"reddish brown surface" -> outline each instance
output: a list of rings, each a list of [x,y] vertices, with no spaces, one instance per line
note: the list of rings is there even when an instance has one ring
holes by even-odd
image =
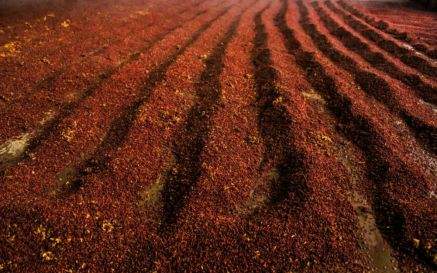
[[[350,7],[355,8],[362,15],[358,16],[392,35],[408,42],[415,46],[420,51],[427,51],[435,58],[437,58],[437,35],[436,31],[437,25],[437,19],[436,12],[427,10],[420,4],[413,1],[343,1]]]
[[[414,3],[410,3],[406,1],[401,3],[389,3],[370,1],[365,1],[363,4],[369,12],[393,25],[393,27],[397,28],[402,31],[405,31],[410,34],[419,41],[422,41],[436,47],[437,45],[437,34],[435,30],[437,27],[437,20],[435,12],[421,9],[420,5],[415,5]]]
[[[69,4],[41,5],[8,8],[10,12],[1,11],[1,44],[0,81],[0,272],[432,272],[437,266],[437,234],[436,187],[437,169],[436,64],[430,57],[404,47],[401,41],[362,20],[337,3],[267,0],[144,1],[140,0],[96,1],[79,0]],[[414,11],[399,7],[407,18],[416,16]],[[23,133],[28,146],[19,146]],[[372,15],[379,16],[381,9],[372,9]],[[404,25],[414,25],[406,19]]]

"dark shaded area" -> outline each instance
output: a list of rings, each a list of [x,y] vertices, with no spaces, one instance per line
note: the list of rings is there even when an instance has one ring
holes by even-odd
[[[342,10],[333,5],[331,1],[325,1],[326,6],[336,14],[343,18],[344,22],[353,29],[362,35],[366,38],[374,43],[380,48],[397,58],[406,65],[418,70],[419,71],[424,74],[433,77],[437,77],[437,69],[424,59],[412,53],[409,49],[399,46],[392,41],[386,39],[378,33],[364,24],[354,18],[350,15],[348,15]],[[427,94],[437,96],[435,93],[436,90],[429,90],[434,92],[434,95],[431,91]],[[405,74],[398,70],[396,74]],[[434,102],[437,102],[437,98],[434,96]],[[397,79],[402,80],[402,77],[397,77]],[[349,36],[353,36],[351,33]]]
[[[272,160],[278,173],[277,181],[270,181],[272,189],[270,200],[271,204],[277,204],[287,199],[289,205],[297,209],[302,206],[305,201],[308,190],[305,179],[306,175],[306,168],[303,155],[294,145],[293,121],[282,102],[281,92],[276,85],[277,77],[277,72],[272,65],[271,54],[267,44],[267,34],[264,26],[262,22],[262,14],[267,7],[255,15],[255,29],[254,48],[252,54],[252,62],[254,70],[255,88],[257,96],[258,118],[258,127],[266,149],[264,157],[268,160]]]
[[[15,11],[26,11],[31,8],[35,9],[39,8],[60,7],[62,8],[71,7],[78,3],[78,0],[0,0],[0,10],[2,11],[9,8]],[[1,12],[0,15],[2,14]]]
[[[103,140],[95,150],[93,154],[74,168],[74,174],[75,178],[67,184],[61,185],[61,193],[76,192],[84,183],[84,178],[87,174],[99,172],[106,168],[108,159],[107,154],[121,146],[124,142],[139,112],[140,107],[148,101],[155,87],[165,79],[166,73],[169,68],[177,59],[181,55],[195,42],[196,42],[203,32],[204,32],[216,21],[228,12],[231,7],[227,7],[216,16],[204,24],[180,47],[162,63],[150,72],[137,99],[133,103],[126,107],[120,115],[112,121],[110,127]]]
[[[393,114],[398,115],[403,119],[423,148],[437,155],[437,146],[435,142],[435,137],[437,134],[437,128],[429,125],[423,121],[413,116],[400,106],[398,100],[394,97],[394,92],[386,81],[373,73],[366,71],[360,69],[356,61],[340,52],[329,42],[327,37],[319,33],[314,25],[308,18],[308,11],[300,9],[306,19],[302,25],[303,28],[312,39],[321,52],[333,62],[351,74],[356,82],[366,94],[372,97],[386,106]],[[317,2],[312,3],[326,27],[330,30],[332,35],[339,39],[344,45],[344,46],[360,55],[376,68],[384,72],[396,68],[387,63],[381,54],[375,53],[369,51],[367,45],[363,44],[359,39],[353,36],[343,28],[339,26],[329,18],[325,12],[319,7]]]
[[[195,20],[207,11],[201,11],[192,17],[174,26],[155,37],[142,48],[137,51],[130,54],[118,64],[103,71],[94,79],[86,89],[81,92],[77,100],[71,102],[67,102],[60,105],[58,114],[53,119],[46,123],[42,127],[38,128],[35,137],[33,137],[29,143],[23,156],[12,161],[4,162],[0,162],[0,175],[4,175],[5,169],[27,158],[28,154],[30,153],[40,146],[42,142],[46,140],[51,135],[59,131],[57,129],[61,122],[67,118],[88,98],[94,95],[95,91],[109,78],[125,66],[133,62],[138,60],[142,52],[145,52],[185,24]],[[49,87],[56,78],[62,74],[64,69],[61,69],[40,82],[39,85],[42,87]],[[90,158],[88,163],[81,163],[85,168],[92,167],[92,165],[106,165],[101,163],[97,164],[93,163],[94,159]],[[116,126],[127,126],[119,123],[112,126],[114,127],[113,131],[122,131]],[[130,110],[126,110],[126,114],[127,116]],[[105,145],[108,146],[108,142],[107,140]],[[124,119],[128,120],[130,118],[127,117]],[[135,109],[135,106],[130,107]],[[117,120],[113,122],[117,123]]]
[[[338,1],[338,2],[341,7],[358,18],[363,20],[370,25],[390,35],[396,39],[400,41],[407,42],[409,43],[413,41],[410,36],[406,32],[402,32],[396,29],[390,27],[388,23],[382,20],[377,20],[370,16],[363,13],[351,5],[342,0]],[[425,54],[430,58],[437,59],[437,49],[431,48],[426,45],[418,43],[414,43],[413,46],[415,49]]]
[[[202,168],[202,164],[201,155],[203,151],[210,132],[212,118],[221,99],[221,92],[220,75],[223,69],[224,57],[227,46],[235,34],[242,15],[241,12],[237,19],[233,21],[229,29],[205,61],[206,66],[204,70],[201,74],[197,83],[195,92],[197,100],[195,104],[189,111],[187,120],[184,126],[175,137],[172,150],[173,150],[174,163],[165,175],[165,181],[161,196],[163,203],[163,210],[162,221],[160,227],[160,231],[165,233],[173,230],[180,211],[184,206],[187,198],[195,186],[201,174]]]
[[[373,183],[372,192],[372,207],[374,211],[378,228],[393,248],[417,260],[429,268],[433,268],[432,256],[419,249],[414,248],[411,241],[410,234],[406,232],[406,214],[401,203],[392,197],[390,187],[400,183],[410,183],[417,180],[416,187],[424,187],[421,182],[424,178],[413,173],[402,163],[394,166],[385,145],[385,141],[367,118],[355,112],[352,107],[352,103],[349,98],[339,92],[334,79],[328,75],[321,64],[317,62],[312,54],[303,50],[299,41],[297,41],[291,29],[287,26],[285,18],[288,2],[283,0],[283,11],[278,14],[275,21],[284,36],[285,42],[290,54],[294,56],[299,66],[305,71],[308,82],[323,96],[327,103],[327,107],[338,123],[337,130],[362,151],[366,160],[366,174]],[[306,33],[323,53],[333,50],[326,38],[309,22],[308,12],[302,1],[298,1],[299,12],[301,16],[300,23]],[[423,220],[423,228],[429,228],[430,224]],[[424,196],[415,196],[416,199],[425,198]],[[362,77],[362,85],[367,77]],[[338,52],[332,51],[338,56]],[[423,218],[427,219],[425,214]]]
[[[10,23],[17,22],[20,20],[24,21],[28,20],[32,20],[37,18],[43,16],[49,12],[55,11],[59,13],[66,13],[74,9],[78,5],[78,0],[0,0],[0,17],[1,23],[10,22]]]

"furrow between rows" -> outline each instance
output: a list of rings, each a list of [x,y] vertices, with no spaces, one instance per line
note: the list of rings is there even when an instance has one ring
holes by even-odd
[[[147,28],[142,27],[133,39],[120,39],[119,43],[114,42],[97,55],[91,56],[72,62],[55,72],[40,84],[28,92],[23,90],[10,99],[4,109],[4,113],[1,117],[0,121],[5,123],[8,130],[3,130],[1,136],[1,140],[4,141],[26,131],[32,130],[38,123],[49,115],[51,111],[55,111],[66,103],[76,99],[80,95],[80,91],[99,82],[101,77],[105,75],[106,71],[118,66],[124,66],[133,55],[137,55],[147,49],[148,45],[154,43],[168,33],[207,12],[209,8],[196,12],[191,12],[182,15],[178,15],[177,19],[173,18],[169,21],[164,21],[159,25],[155,24]],[[14,82],[20,82],[16,78]],[[209,7],[210,2],[206,2]]]
[[[277,72],[272,66],[271,54],[267,46],[267,33],[261,19],[261,13],[258,13],[255,19],[256,36],[254,42],[254,48],[252,54],[252,64],[254,68],[255,88],[257,97],[258,119],[258,125],[260,134],[266,149],[263,160],[266,161],[273,161],[278,175],[272,183],[273,188],[269,203],[273,204],[282,203],[285,199],[289,200],[291,194],[296,195],[294,205],[296,209],[303,203],[306,198],[307,187],[304,180],[306,167],[304,163],[303,155],[294,146],[293,120],[288,113],[282,102],[283,98],[283,91],[276,86],[277,76]]]
[[[173,154],[174,162],[170,167],[170,171],[164,175],[164,183],[162,192],[163,212],[163,216],[161,230],[164,232],[171,230],[176,222],[179,212],[188,198],[190,192],[195,186],[201,171],[201,155],[210,132],[211,123],[211,119],[217,109],[221,96],[220,74],[223,68],[223,57],[229,43],[235,34],[237,28],[241,18],[241,13],[232,23],[229,29],[213,51],[205,60],[206,67],[200,76],[195,88],[196,99],[197,101],[193,107],[189,111],[187,120],[184,126],[177,135],[172,148]]]
[[[418,249],[413,246],[414,233],[424,235],[413,225],[414,221],[422,221],[422,227],[427,231],[433,220],[428,220],[431,216],[430,205],[431,199],[425,194],[427,185],[432,185],[428,178],[410,168],[406,165],[393,159],[391,152],[386,147],[386,142],[371,122],[354,108],[354,103],[346,96],[339,92],[335,79],[328,75],[312,54],[302,50],[299,42],[295,39],[291,30],[287,31],[290,41],[289,47],[294,51],[298,64],[306,71],[308,80],[318,92],[324,96],[329,110],[341,125],[338,129],[342,134],[363,152],[366,164],[366,174],[369,180],[373,182],[372,191],[372,206],[375,213],[377,225],[392,247],[403,254],[415,257],[426,265],[432,266],[432,253],[428,252],[423,248]],[[412,211],[411,204],[405,202],[406,198],[403,193],[393,190],[393,187],[403,187],[402,182],[406,185],[414,184],[416,189],[414,195],[415,205],[421,208],[422,216],[418,218]],[[299,0],[298,5],[301,16],[301,26],[316,44],[322,37],[314,37],[312,32],[316,32],[316,29],[308,30],[308,15],[305,5]]]
[[[173,119],[173,114],[183,117],[193,98],[192,90],[196,85],[197,77],[203,69],[204,57],[219,41],[226,25],[230,24],[232,17],[238,14],[237,4],[207,29],[168,69],[163,81],[160,81],[150,96],[150,103],[145,103],[141,108],[138,116],[124,144],[107,152],[111,159],[110,166],[103,172],[96,172],[86,176],[87,182],[81,191],[67,199],[52,199],[44,189],[46,185],[49,191],[52,187],[50,177],[53,171],[31,173],[34,168],[43,169],[48,155],[58,154],[60,158],[54,165],[63,165],[71,159],[57,151],[57,143],[38,150],[36,162],[17,167],[18,171],[11,174],[31,181],[22,181],[20,195],[34,200],[31,207],[37,207],[44,212],[45,226],[51,226],[62,234],[60,236],[64,243],[67,236],[74,234],[71,243],[65,243],[62,249],[50,248],[57,257],[55,264],[63,268],[76,268],[86,261],[88,270],[100,270],[104,268],[119,270],[135,268],[139,270],[144,268],[153,257],[147,239],[142,240],[154,227],[153,223],[145,219],[153,214],[147,208],[153,198],[148,198],[149,194],[140,191],[148,186],[153,185],[153,178],[149,179],[149,171],[156,172],[162,169],[158,162],[165,163],[166,147],[173,132],[179,127],[179,117]],[[166,41],[169,45],[162,44],[154,49],[153,59],[145,59],[142,65],[159,61],[156,53],[165,50],[164,54],[175,46],[182,48],[184,39],[190,39],[188,35],[193,34],[200,23],[190,25],[186,33],[179,33],[171,40]],[[6,195],[14,188],[13,183],[15,179],[11,177],[4,186],[2,193]],[[119,264],[107,263],[115,254],[122,259]],[[2,206],[19,203],[20,197],[12,201],[3,199]],[[112,233],[107,232],[102,226],[113,225]],[[74,260],[64,253],[76,253]],[[118,233],[125,228],[136,232]],[[45,268],[50,268],[49,264],[38,264]],[[35,184],[26,190],[26,183]],[[54,203],[57,207],[56,212],[51,209]],[[80,143],[75,142],[77,149],[81,149]],[[29,258],[29,253],[25,251],[25,259]],[[142,164],[138,165],[134,160],[139,160]],[[97,254],[94,249],[102,249]],[[55,148],[53,152],[47,151],[51,148]],[[118,100],[124,98],[118,94]],[[30,174],[22,176],[24,171]],[[73,160],[79,155],[75,153]],[[69,226],[65,222],[74,223]],[[244,7],[251,3],[245,2]],[[73,224],[80,222],[81,226]],[[35,183],[34,178],[40,182]],[[90,264],[90,260],[96,261]],[[41,160],[43,155],[46,159]],[[128,93],[130,89],[123,92]],[[139,260],[134,257],[143,258]]]
[[[107,68],[98,75],[84,90],[78,91],[79,95],[70,102],[65,102],[60,105],[59,110],[52,111],[48,111],[49,115],[41,120],[36,122],[35,129],[27,132],[17,139],[13,138],[3,143],[0,147],[0,170],[4,171],[6,167],[15,164],[24,158],[36,148],[60,125],[62,121],[69,117],[73,113],[75,109],[82,105],[82,103],[92,96],[111,78],[119,73],[123,72],[123,68],[133,63],[138,62],[142,54],[150,49],[170,35],[187,24],[194,21],[203,16],[203,13],[198,13],[184,21],[157,35],[143,47],[119,61],[117,65]]]
[[[354,7],[350,4],[342,0],[338,1],[338,3],[343,9],[347,11],[351,14],[367,23],[375,28],[392,36],[396,39],[403,42],[411,43],[412,41],[411,37],[407,33],[399,31],[393,28],[390,28],[388,23],[381,20],[376,20],[376,19],[365,14]],[[437,50],[420,43],[415,43],[411,45],[415,49],[425,54],[433,59],[437,59]]]
[[[343,69],[349,72],[354,78],[355,83],[367,94],[383,104],[395,115],[398,115],[410,129],[418,141],[425,149],[430,151],[435,154],[437,147],[433,141],[437,133],[436,128],[432,123],[428,123],[429,115],[432,115],[432,111],[423,118],[419,118],[413,115],[401,105],[401,101],[392,86],[383,78],[371,71],[362,69],[355,60],[339,51],[326,37],[321,35],[316,29],[315,25],[311,23],[308,16],[308,12],[304,6],[300,5],[301,11],[305,16],[305,21],[303,26],[315,41],[317,46],[330,60],[337,64]],[[335,38],[344,37],[345,39],[339,38],[342,43],[348,48],[361,54],[365,54],[366,51],[359,50],[354,45],[353,40],[346,38],[351,36],[346,33],[336,35],[334,31]],[[321,19],[325,23],[330,22],[330,19],[323,15],[323,11],[317,9]],[[313,2],[313,5],[317,6],[317,2]]]
[[[414,54],[409,50],[384,37],[351,16],[346,15],[341,9],[336,7],[331,1],[324,1],[325,5],[334,13],[340,16],[347,25],[359,33],[367,39],[375,44],[380,48],[386,52],[390,54],[399,60],[406,65],[411,67],[424,74],[434,78],[437,77],[437,68],[425,59],[418,56]]]
[[[87,25],[79,30],[73,27],[65,28],[60,27],[58,31],[53,30],[49,32],[58,37],[45,37],[40,45],[31,44],[27,45],[23,44],[21,50],[20,55],[6,59],[3,65],[4,81],[1,83],[2,87],[2,95],[7,100],[13,100],[17,97],[24,97],[28,96],[27,92],[34,92],[43,87],[50,86],[51,82],[64,72],[71,65],[100,55],[115,45],[131,42],[129,35],[133,32],[141,33],[153,27],[153,20],[165,20],[174,16],[184,15],[180,12],[181,9],[170,3],[156,2],[148,6],[147,16],[136,14],[135,11],[127,10],[134,14],[133,18],[129,17],[125,14],[114,14],[114,19],[109,21],[110,15],[103,16],[108,22],[86,22],[86,18],[71,18],[71,20],[85,21]],[[145,6],[138,4],[138,13],[145,14],[141,9],[145,9]],[[156,11],[160,8],[166,10],[168,17]],[[95,17],[89,16],[91,21],[101,16]],[[129,9],[134,9],[135,7],[128,5]],[[112,30],[107,26],[112,25]],[[99,27],[97,30],[92,29]],[[43,35],[39,32],[39,36]]]
[[[123,111],[117,118],[112,121],[109,129],[100,143],[95,149],[94,152],[78,165],[71,168],[67,168],[65,173],[60,174],[62,184],[60,188],[61,193],[76,191],[83,183],[83,176],[91,173],[98,172],[105,168],[108,160],[106,154],[111,150],[118,148],[125,140],[133,123],[138,116],[141,106],[148,102],[150,97],[156,86],[164,81],[166,73],[169,68],[192,44],[196,42],[203,33],[215,22],[223,16],[229,11],[229,6],[217,16],[210,20],[193,33],[189,40],[179,47],[176,52],[171,55],[162,63],[149,73],[147,80],[146,80],[138,97],[127,107]]]
[[[330,11],[306,0],[208,0],[202,3],[211,9],[199,12],[189,4],[184,19],[153,36],[152,40],[102,72],[70,102],[61,102],[59,111],[52,112],[30,132],[0,145],[0,271],[41,272],[329,272],[377,273],[428,272],[436,270],[436,217],[435,200],[437,168],[433,108],[409,93],[406,86],[373,67],[329,33],[320,14],[325,11],[326,20],[339,21]],[[345,35],[356,33],[347,27]]]
[[[378,70],[389,75],[393,78],[401,82],[410,87],[413,92],[420,98],[430,103],[435,104],[437,103],[437,88],[423,81],[418,75],[414,74],[405,73],[381,54],[370,49],[368,45],[339,25],[315,2],[313,5],[315,9],[320,16],[320,18],[332,35],[336,37],[343,45],[360,56]]]
[[[159,65],[163,70],[181,51],[182,45],[186,45],[192,34],[196,33],[195,39],[199,34],[199,29],[215,20],[229,9],[228,7],[201,17],[177,29],[165,36],[147,51],[136,57],[138,60],[127,65],[120,71],[112,75],[110,79],[94,90],[92,90],[93,94],[83,99],[81,103],[76,103],[76,107],[72,111],[64,112],[68,115],[58,122],[54,131],[46,130],[44,137],[33,153],[27,153],[25,164],[27,170],[37,168],[36,166],[49,166],[50,171],[43,167],[38,170],[36,175],[30,176],[56,177],[56,173],[60,173],[58,184],[68,183],[73,178],[70,174],[76,174],[75,167],[81,168],[86,165],[87,159],[91,159],[106,137],[113,120],[111,135],[117,136],[119,126],[126,126],[119,123],[117,127],[116,121],[121,119],[121,113],[128,115],[137,113],[129,113],[129,107],[133,108],[140,101],[145,99],[144,95],[151,90],[145,89],[147,83],[153,85],[163,80],[155,77],[159,76],[162,70],[158,70]],[[6,169],[6,180],[9,175],[22,167]],[[110,144],[106,142],[105,147]],[[54,157],[59,159],[53,161]]]
[[[202,156],[202,172],[198,182],[180,215],[175,236],[170,236],[163,244],[156,247],[158,254],[158,262],[164,272],[179,269],[188,271],[198,267],[208,271],[221,270],[251,272],[264,268],[270,268],[275,271],[315,270],[335,265],[338,269],[341,263],[338,259],[346,244],[353,243],[348,234],[335,229],[336,221],[319,216],[319,206],[333,208],[332,204],[328,205],[331,196],[315,201],[317,205],[302,199],[312,198],[298,192],[306,185],[296,185],[300,182],[299,175],[308,179],[306,171],[294,167],[294,157],[288,162],[282,161],[282,167],[289,165],[295,174],[292,181],[279,180],[278,160],[283,156],[271,147],[267,147],[272,140],[261,137],[256,140],[255,135],[262,135],[262,129],[266,136],[274,137],[282,126],[287,127],[291,130],[281,132],[289,135],[277,140],[281,141],[278,145],[294,148],[295,139],[297,127],[294,118],[298,111],[293,109],[294,104],[292,97],[288,92],[296,92],[285,87],[278,88],[279,76],[275,80],[261,72],[276,71],[273,67],[273,58],[277,61],[285,56],[278,56],[277,50],[272,52],[267,48],[276,43],[277,39],[269,39],[274,27],[272,23],[263,23],[267,20],[272,20],[273,13],[269,7],[252,15],[254,22],[253,49],[247,51],[246,64],[251,64],[253,72],[246,77],[253,80],[255,94],[260,83],[266,84],[266,90],[271,90],[272,86],[281,94],[271,108],[275,108],[292,123],[285,124],[280,122],[276,124],[275,119],[267,119],[261,107],[272,98],[257,94],[252,106],[258,121],[251,117],[259,126],[258,133],[250,132],[246,140],[237,132],[232,129],[232,124],[221,123],[228,118],[215,117],[215,123]],[[234,139],[246,142],[249,150],[256,149],[261,145],[265,148],[262,161],[257,163],[255,158],[248,158],[241,162],[223,162],[224,166],[212,158],[228,158],[241,147],[242,143],[233,143]],[[249,185],[233,184],[229,177],[236,171],[231,167],[242,168],[247,167],[255,171],[254,177],[255,181],[248,181]],[[329,248],[331,257],[329,261],[309,258],[312,253],[322,253]],[[243,96],[247,89],[242,90],[231,86],[228,91],[237,93],[231,96]],[[249,24],[245,22],[236,38],[245,34]],[[222,128],[231,134],[224,142],[220,133]],[[317,236],[322,234],[330,239],[326,241],[315,241]],[[359,273],[357,262],[347,268]],[[282,188],[286,192],[278,194],[279,182],[286,184]],[[230,192],[232,188],[243,193],[246,198]],[[347,243],[332,242],[338,239],[337,235],[342,236]],[[313,167],[311,177],[312,183],[317,184]],[[340,206],[345,204],[335,198],[331,201]],[[251,186],[256,192],[246,196]],[[267,189],[265,195],[259,190],[259,186]],[[228,105],[236,111],[243,111],[234,106]],[[213,254],[216,260],[206,258]],[[234,51],[232,42],[228,50]],[[231,114],[223,112],[227,109],[221,111],[225,116]],[[277,1],[273,6],[277,9]],[[268,109],[273,113],[277,110]],[[161,253],[164,245],[166,250]]]

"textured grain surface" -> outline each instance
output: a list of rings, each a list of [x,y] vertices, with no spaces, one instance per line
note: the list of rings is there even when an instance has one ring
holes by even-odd
[[[399,5],[339,1],[275,0],[156,0],[53,1],[23,1],[1,7],[0,20],[0,272],[402,272],[434,272],[437,265],[437,159],[437,68],[433,49],[436,45],[430,29],[437,19],[436,15]],[[394,15],[393,9],[399,9],[403,18]],[[429,33],[423,41],[417,37]]]

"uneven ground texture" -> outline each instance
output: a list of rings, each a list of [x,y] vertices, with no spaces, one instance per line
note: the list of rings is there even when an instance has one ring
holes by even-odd
[[[435,15],[436,12],[425,8],[424,2],[416,1],[369,1],[357,2],[352,6],[351,12],[360,17],[381,30],[386,32],[398,38],[411,44],[418,50],[430,50],[435,58],[437,58],[437,52],[436,48],[437,40],[437,19]],[[345,8],[348,8],[346,1]]]
[[[0,6],[0,272],[421,272],[437,272],[437,72],[435,28],[437,15],[393,5],[390,12],[374,5],[340,0],[310,2],[306,0],[101,0],[51,1],[28,1]],[[418,37],[427,36],[423,45]]]

